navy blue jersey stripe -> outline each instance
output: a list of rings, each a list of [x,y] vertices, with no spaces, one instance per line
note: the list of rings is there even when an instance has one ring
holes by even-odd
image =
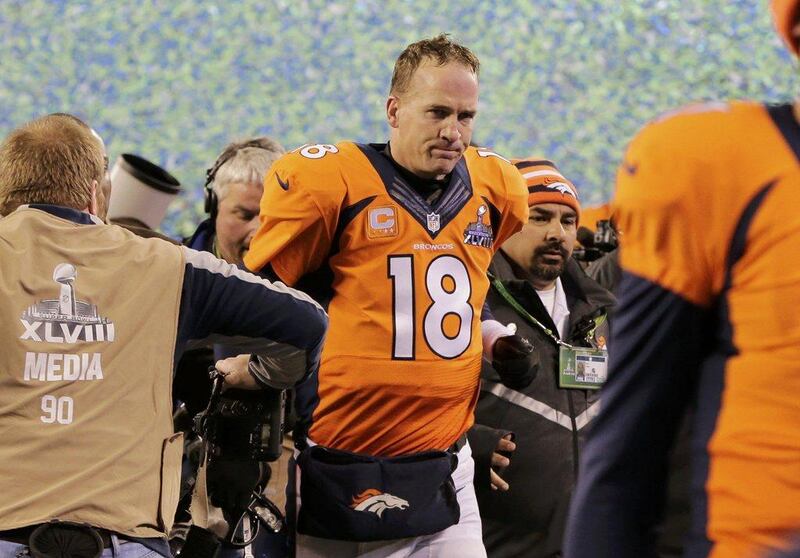
[[[775,185],[776,180],[772,180],[761,187],[745,208],[738,222],[731,240],[726,261],[726,273],[723,291],[727,291],[731,287],[732,271],[733,267],[741,258],[745,253],[747,235],[752,221],[767,195]]]
[[[621,280],[619,306],[611,325],[609,379],[601,394],[601,412],[592,424],[581,458],[581,469],[571,509],[565,549],[568,557],[633,558],[653,556],[657,527],[664,506],[668,456],[684,413],[693,394],[698,362],[710,331],[708,327],[709,311],[646,279],[624,272]]]
[[[344,208],[340,213],[339,219],[334,237],[333,248],[332,247],[333,253],[338,253],[339,250],[338,241],[347,225],[355,219],[377,196],[369,196],[351,205]]]
[[[500,230],[502,219],[502,214],[500,210],[485,196],[481,196],[484,202],[487,206],[489,211],[490,221],[492,229],[495,233]]]
[[[341,249],[341,237],[346,227],[374,200],[376,196],[370,196],[342,209],[340,213],[338,224],[331,244],[329,253],[319,269],[305,274],[295,283],[294,287],[306,293],[319,303],[323,308],[327,309],[334,293],[333,288],[334,274],[330,264],[330,258],[339,253]]]
[[[393,199],[421,225],[431,239],[435,239],[458,214],[471,198],[473,193],[471,180],[463,157],[459,160],[450,176],[449,182],[438,203],[431,207],[398,173],[391,162],[375,148],[380,146],[376,144],[356,144],[378,173],[389,195]],[[432,232],[428,227],[428,214],[438,214],[440,221],[438,230]]]
[[[692,521],[687,546],[687,556],[707,556],[713,548],[713,543],[707,539],[708,502],[705,488],[709,472],[710,463],[707,446],[715,430],[721,408],[721,399],[725,384],[725,373],[728,360],[740,352],[733,342],[734,328],[730,318],[728,294],[733,278],[733,268],[745,253],[748,232],[758,210],[776,182],[772,181],[762,187],[744,209],[732,236],[727,255],[724,286],[715,308],[716,322],[712,330],[717,333],[713,350],[703,364],[697,393],[696,412],[693,423],[693,470],[691,491],[692,497]]]
[[[793,113],[793,109],[791,104],[783,104],[781,105],[766,105],[767,110],[774,123],[781,133],[799,161],[800,161],[800,127]]]

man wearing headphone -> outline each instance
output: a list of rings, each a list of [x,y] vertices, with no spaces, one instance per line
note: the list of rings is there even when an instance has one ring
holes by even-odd
[[[258,216],[264,176],[274,161],[286,151],[278,142],[268,137],[260,136],[232,142],[225,147],[211,167],[207,170],[204,188],[205,210],[209,216],[198,227],[192,236],[184,240],[184,244],[193,249],[209,252],[231,264],[240,265],[259,224]],[[249,502],[253,486],[259,478],[270,478],[268,465],[240,459],[219,459],[209,464],[208,480],[211,503],[227,510],[241,510]],[[205,408],[208,403],[212,385],[205,380],[207,368],[219,357],[231,356],[225,347],[215,346],[187,352],[178,364],[173,397],[185,407],[185,417],[192,417]],[[222,551],[222,557],[249,556],[231,548]],[[282,485],[277,491],[283,492]]]
[[[264,176],[269,168],[285,151],[278,142],[268,137],[261,136],[230,143],[222,152],[212,167],[208,170],[205,188],[205,210],[210,216],[199,225],[196,231],[185,243],[192,248],[211,252],[216,256],[232,264],[240,264],[258,227],[259,202],[262,194]]]
[[[193,235],[183,240],[183,244],[193,249],[209,252],[231,264],[240,265],[258,225],[259,202],[263,188],[263,178],[273,161],[285,152],[283,147],[276,141],[268,137],[260,136],[229,143],[208,170],[204,187],[205,210],[210,216],[200,224]],[[197,370],[206,370],[213,361],[213,356],[208,347],[186,352],[177,366],[174,397],[185,404],[190,417],[205,408],[211,388],[210,381],[201,382]]]

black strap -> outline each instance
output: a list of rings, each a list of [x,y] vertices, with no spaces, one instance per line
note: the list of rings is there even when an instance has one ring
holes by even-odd
[[[452,453],[458,453],[466,445],[467,441],[467,434],[465,431],[447,450]]]
[[[106,548],[112,548],[111,532],[107,530],[69,523],[57,522],[49,522],[8,530],[0,531],[0,540],[27,546],[34,552],[34,556],[39,555],[48,556],[39,550],[45,548],[50,549],[54,543],[70,544],[70,539],[75,539],[74,543],[83,548],[86,541],[94,541],[98,555]]]

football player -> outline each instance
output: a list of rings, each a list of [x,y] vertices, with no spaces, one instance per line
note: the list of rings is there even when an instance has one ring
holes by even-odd
[[[602,396],[602,406],[585,447],[566,540],[567,557],[628,558],[654,555],[655,526],[663,508],[669,450],[687,406],[693,407],[692,521],[684,555],[691,557],[763,557],[783,549],[800,529],[800,406],[797,402],[800,380],[800,261],[795,255],[800,238],[800,128],[796,104],[771,106],[751,101],[692,106],[665,116],[645,127],[631,144],[619,171],[614,211],[622,236],[621,261],[623,270],[616,321],[612,322],[611,369]],[[774,0],[772,4],[777,23],[795,55],[797,51],[798,0]]]
[[[298,556],[350,556],[369,551],[371,556],[454,555],[465,557],[484,556],[479,516],[472,483],[473,463],[465,433],[472,423],[482,356],[481,310],[488,287],[486,271],[497,248],[527,220],[527,189],[519,172],[507,160],[490,150],[469,147],[478,107],[478,58],[469,50],[443,35],[407,46],[396,62],[385,112],[391,129],[388,144],[343,143],[306,145],[278,160],[266,178],[261,207],[261,226],[245,259],[246,265],[329,300],[330,326],[319,375],[300,389],[297,395],[302,432],[298,432]]]

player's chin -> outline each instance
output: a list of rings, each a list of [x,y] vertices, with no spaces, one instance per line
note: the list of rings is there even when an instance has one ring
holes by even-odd
[[[455,158],[438,158],[434,159],[433,164],[433,172],[437,175],[443,175],[448,174],[453,171],[453,170],[460,159],[460,156]]]

